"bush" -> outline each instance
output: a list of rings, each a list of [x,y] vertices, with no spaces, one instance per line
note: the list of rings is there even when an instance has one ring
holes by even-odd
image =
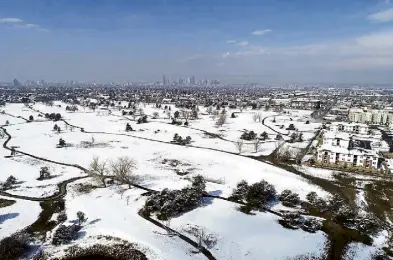
[[[58,145],[61,147],[64,147],[66,144],[65,140],[61,138],[60,137]]]
[[[270,202],[276,199],[276,191],[273,185],[272,185],[264,180],[260,181],[251,185],[250,186],[246,195],[246,199],[247,203],[256,208],[262,209],[264,207]]]
[[[52,244],[55,245],[59,245],[66,244],[73,240],[77,238],[77,234],[80,229],[80,226],[76,225],[67,226],[65,225],[61,225],[55,232],[52,240]]]
[[[67,219],[68,218],[66,213],[65,211],[61,211],[57,216],[57,221],[60,222],[65,222]]]
[[[241,139],[251,141],[249,140],[254,140],[257,136],[254,131],[247,131],[243,133],[240,138]]]
[[[298,229],[302,224],[304,220],[300,213],[296,212],[286,212],[288,213],[283,213],[282,217],[283,218],[279,220],[279,223],[283,226],[290,229]]]
[[[16,233],[0,241],[0,255],[2,260],[10,260],[19,259],[28,248],[28,242],[29,238],[27,234],[25,233]]]
[[[237,201],[244,201],[249,188],[248,184],[245,180],[241,180],[237,185],[236,189],[234,189],[232,194],[229,198],[230,200]]]
[[[296,193],[294,193],[290,190],[285,190],[280,194],[279,198],[283,205],[289,207],[295,207],[300,204],[300,198],[298,194]]]
[[[127,132],[132,131],[133,131],[133,129],[129,123],[127,123],[126,126],[126,130]]]
[[[173,138],[173,141],[171,142],[181,145],[185,145],[190,144],[192,139],[190,138],[192,137],[188,136],[184,139],[179,135],[176,132]]]
[[[205,192],[205,179],[199,175],[193,178],[192,185],[181,190],[173,190],[165,189],[158,193],[153,194],[146,200],[145,205],[143,209],[144,215],[148,216],[152,213],[157,212],[157,218],[161,220],[166,220],[176,216],[182,213],[187,212],[199,206],[201,198]]]
[[[296,130],[294,124],[290,123],[292,124],[289,124],[288,128],[285,129],[287,130]]]
[[[309,218],[305,219],[301,227],[304,231],[312,233],[314,233],[322,228],[322,226],[321,222],[314,218]]]
[[[306,195],[306,200],[307,202],[302,204],[302,207],[306,209],[306,210],[310,210],[310,208],[312,208],[321,212],[325,212],[330,209],[329,208],[327,202],[321,198],[319,198],[316,192],[311,192]]]
[[[17,185],[17,179],[12,175],[10,175],[3,184],[2,187],[4,189],[8,189],[12,188],[16,183]]]
[[[383,222],[374,215],[372,213],[368,213],[365,215],[357,218],[356,221],[356,229],[365,234],[374,236],[376,235],[383,230],[387,228]]]
[[[50,175],[49,168],[47,167],[41,167],[39,179],[38,177],[38,180],[43,180],[51,178],[51,173]]]

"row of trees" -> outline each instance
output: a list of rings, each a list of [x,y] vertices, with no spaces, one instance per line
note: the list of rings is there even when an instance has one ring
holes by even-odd
[[[45,116],[45,118],[56,121],[58,121],[62,119],[62,117],[60,113],[46,113]]]
[[[182,136],[181,136],[176,133],[175,134],[173,138],[173,141],[171,142],[182,145],[186,145],[190,144],[192,139],[191,138],[190,136],[185,137],[187,138],[182,138]]]

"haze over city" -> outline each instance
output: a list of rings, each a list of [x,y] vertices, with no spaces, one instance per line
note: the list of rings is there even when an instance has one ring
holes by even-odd
[[[28,80],[64,81],[69,80],[106,82],[113,81],[123,82],[130,81],[147,82],[161,80],[163,75],[175,78],[193,75],[199,78],[213,78],[225,83],[261,82],[272,83],[305,83],[309,82],[342,83],[390,83],[393,78],[393,6],[389,0],[347,0],[344,5],[341,0],[321,1],[237,0],[206,0],[192,1],[170,0],[151,1],[141,0],[131,1],[109,0],[53,1],[47,0],[2,0],[0,6],[0,82],[11,82],[13,78]]]

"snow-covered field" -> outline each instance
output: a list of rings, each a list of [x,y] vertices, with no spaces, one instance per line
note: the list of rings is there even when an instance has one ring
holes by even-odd
[[[88,168],[93,156],[110,161],[122,156],[130,156],[136,163],[136,173],[144,177],[141,185],[155,190],[170,189],[179,189],[190,184],[188,177],[200,174],[206,178],[208,192],[225,197],[229,196],[239,181],[244,180],[250,183],[265,180],[274,185],[278,193],[286,189],[297,192],[302,200],[311,191],[316,191],[319,196],[325,197],[329,194],[300,176],[269,164],[239,155],[235,144],[244,130],[252,130],[259,135],[266,130],[270,137],[255,153],[253,143],[245,142],[242,155],[269,155],[280,143],[273,138],[278,134],[260,122],[253,122],[253,110],[236,113],[237,118],[228,118],[228,122],[218,129],[210,115],[200,113],[199,119],[190,121],[190,128],[168,124],[170,120],[164,118],[162,110],[147,106],[143,107],[145,113],[149,115],[160,110],[162,117],[145,124],[139,124],[121,116],[121,112],[117,110],[111,115],[99,115],[91,110],[80,107],[78,113],[65,112],[65,103],[57,102],[51,107],[37,103],[33,107],[45,113],[59,113],[71,124],[84,128],[85,133],[62,122],[45,121],[42,117],[40,122],[11,124],[13,119],[0,114],[0,120],[11,120],[6,130],[13,137],[7,146],[17,146],[19,150],[54,161],[78,165]],[[217,259],[284,259],[288,256],[321,251],[326,238],[322,232],[312,234],[299,230],[284,229],[277,221],[277,216],[267,213],[257,213],[253,215],[246,215],[236,210],[236,204],[215,199],[194,210],[171,220],[171,228],[191,237],[183,229],[188,226],[197,226],[217,237],[217,244],[210,250]],[[110,235],[134,242],[146,250],[149,259],[204,259],[203,255],[192,253],[193,248],[176,236],[171,236],[138,215],[145,201],[141,190],[131,189],[122,193],[116,185],[105,188],[97,188],[87,194],[77,194],[73,189],[77,183],[92,181],[86,179],[70,184],[65,199],[68,222],[75,220],[77,211],[83,211],[89,219],[80,232],[79,239],[72,243],[79,243],[98,235]],[[57,190],[57,184],[65,180],[86,174],[77,168],[45,162],[20,154],[10,159],[10,151],[0,147],[0,182],[4,182],[11,174],[21,182],[7,193],[35,197],[48,197]],[[18,200],[16,204],[0,209],[0,215],[16,213],[12,217],[0,223],[1,235],[5,236],[34,222],[40,211],[39,203]],[[311,139],[319,125],[305,123],[311,113],[292,111],[284,116],[270,111],[260,111],[267,124],[275,130],[272,116],[276,116],[277,124],[292,122],[304,134],[305,140]],[[28,118],[30,114],[37,118],[39,113],[26,109],[22,104],[9,104],[4,109],[7,113]],[[176,133],[182,137],[191,136],[192,140],[191,146],[181,146],[170,143]],[[41,167],[48,167],[54,178],[41,181],[37,180]],[[317,173],[311,168],[309,173],[330,179],[330,174],[323,172]],[[60,138],[65,140],[69,147],[56,148]],[[204,131],[221,135],[223,139],[207,137]],[[48,244],[48,250],[55,255],[59,253],[59,248],[51,248]],[[306,142],[292,144],[298,148],[305,148]],[[128,122],[135,131],[126,132],[125,127]],[[61,128],[60,133],[53,130],[55,123]],[[286,209],[280,203],[272,209]],[[14,224],[4,230],[4,224]],[[288,131],[276,128],[284,133]]]
[[[23,200],[11,199],[17,201],[13,205],[6,207],[0,209],[0,240],[3,238],[8,236],[30,225],[36,221],[40,212],[41,212],[41,208],[38,202],[34,202]],[[8,198],[0,196],[0,198],[4,199],[8,199]]]
[[[172,220],[170,224],[171,228],[186,234],[183,230],[187,225],[197,225],[203,228],[206,233],[214,235],[217,239],[217,243],[211,250],[212,254],[218,259],[283,259],[287,256],[311,252],[318,252],[322,249],[325,238],[322,232],[312,234],[301,231],[295,231],[283,228],[277,222],[277,216],[267,213],[259,213],[253,216],[244,214],[236,210],[234,204],[219,200],[214,200],[197,209]],[[171,237],[167,235],[165,231],[156,227],[136,214],[144,202],[144,198],[139,196],[141,192],[137,190],[128,190],[122,195],[115,189],[98,189],[87,195],[76,195],[71,192],[67,197],[67,213],[71,221],[76,220],[76,212],[83,211],[89,219],[86,226],[80,231],[84,237],[99,235],[106,235],[119,237],[131,241],[137,241],[143,247],[147,247],[162,259],[205,259],[200,255],[190,253],[194,249],[175,236]],[[111,212],[110,216],[106,212]],[[127,197],[129,201],[127,206]]]

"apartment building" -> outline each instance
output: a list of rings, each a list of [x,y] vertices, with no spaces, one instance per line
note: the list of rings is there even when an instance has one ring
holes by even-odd
[[[294,99],[292,99],[290,104],[291,108],[306,109],[310,109],[314,110],[315,109],[319,109],[321,106],[321,101],[316,99],[298,98]]]
[[[379,169],[383,160],[378,154],[379,150],[374,148],[373,141],[369,140],[366,138],[349,134],[350,133],[340,132],[326,131],[323,136],[323,144],[318,148],[316,157],[317,161],[324,165],[331,165],[331,164],[343,166],[351,166],[367,168]]]
[[[329,128],[330,131],[335,132],[343,132],[357,134],[368,134],[369,130],[369,128],[367,124],[357,123],[336,122],[332,122]]]
[[[372,109],[374,110],[369,110],[366,108],[352,108],[349,110],[348,117],[349,121],[352,122],[369,124],[382,125],[388,125],[392,123],[393,123],[393,110],[389,109],[380,110]]]

